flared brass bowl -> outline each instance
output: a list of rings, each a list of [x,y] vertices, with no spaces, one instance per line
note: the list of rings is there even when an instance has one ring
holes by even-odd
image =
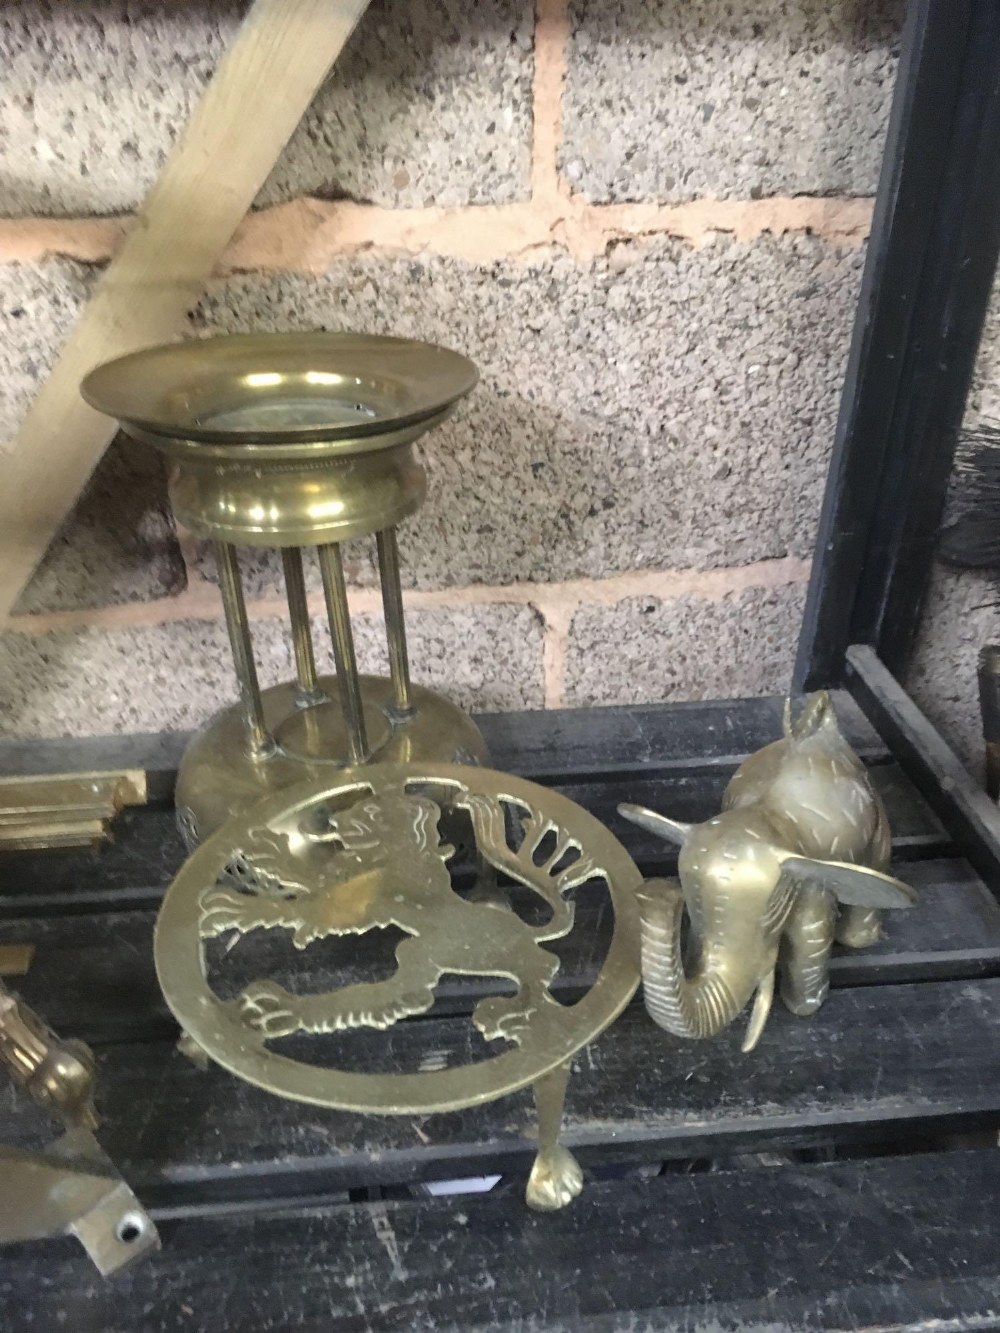
[[[404,339],[345,333],[278,333],[220,337],[160,346],[119,358],[93,370],[80,387],[88,404],[120,421],[125,432],[158,448],[170,461],[170,496],[177,519],[196,535],[245,546],[299,546],[344,540],[396,525],[416,510],[425,495],[425,475],[412,450],[412,442],[443,419],[478,380],[476,367],[462,355],[435,345]]]
[[[407,339],[350,333],[279,333],[228,335],[154,347],[110,361],[90,372],[80,388],[87,403],[127,425],[160,437],[226,446],[217,456],[224,459],[235,444],[250,447],[261,457],[260,446],[309,442],[340,445],[340,452],[358,452],[361,439],[394,431],[433,417],[468,393],[477,383],[477,368],[464,356],[443,347]]]

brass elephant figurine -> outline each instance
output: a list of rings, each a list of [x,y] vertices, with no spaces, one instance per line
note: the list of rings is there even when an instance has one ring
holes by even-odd
[[[834,941],[859,948],[875,943],[880,933],[879,909],[912,907],[915,891],[887,874],[892,844],[886,814],[861,762],[841,735],[829,695],[822,691],[808,697],[796,721],[789,700],[785,706],[784,736],[743,761],[725,790],[722,812],[705,823],[690,826],[635,805],[621,805],[618,812],[633,822],[680,845],[679,880],[650,880],[640,890],[643,980],[647,1011],[668,1032],[687,1038],[709,1038],[730,1024],[757,992],[742,1050],[755,1047],[771,1008],[776,968],[780,971],[780,993],[787,1007],[800,1016],[815,1013],[827,995],[829,958]],[[685,904],[691,918],[696,956],[688,970],[682,957],[681,928]]]

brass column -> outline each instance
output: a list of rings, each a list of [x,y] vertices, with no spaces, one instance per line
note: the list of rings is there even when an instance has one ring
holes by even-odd
[[[192,848],[253,802],[322,769],[399,762],[483,763],[487,744],[473,721],[445,696],[410,679],[397,540],[398,526],[420,508],[428,480],[416,447],[418,440],[445,420],[478,379],[473,363],[447,348],[401,338],[348,333],[261,333],[188,340],[126,355],[91,372],[80,389],[89,404],[121,422],[127,434],[158,449],[170,462],[170,501],[178,521],[196,538],[214,541],[239,694],[191,739],[178,770],[175,801],[184,838]],[[288,618],[281,637],[294,651],[294,667],[280,683],[259,682],[254,656],[258,626],[249,624],[235,553],[243,548],[281,553]],[[389,671],[360,675],[346,594],[342,553],[346,542],[377,539]],[[319,609],[303,571],[309,550],[318,550],[336,669],[320,649],[309,613]]]
[[[304,576],[301,550],[296,547],[283,547],[282,558],[290,620],[297,679],[297,703],[302,707],[314,706],[326,697],[318,687],[315,662]]]
[[[397,539],[394,527],[377,532],[376,538],[391,675],[394,695],[394,710],[398,717],[407,717],[413,713],[408,657],[402,599]]]
[[[227,543],[218,541],[214,543],[225,615],[239,687],[242,708],[251,754],[264,755],[274,750],[274,743],[266,726],[253,653],[248,621],[235,549]]]
[[[361,764],[367,757],[368,747],[361,692],[349,615],[340,543],[334,542],[319,546],[318,553],[331,631],[334,654],[352,762]]]

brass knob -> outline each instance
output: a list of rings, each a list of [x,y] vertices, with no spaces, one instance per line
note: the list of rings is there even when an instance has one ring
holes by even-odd
[[[83,1042],[59,1039],[37,1014],[0,982],[0,1062],[6,1065],[14,1080],[46,1111],[60,1115],[67,1123],[93,1129],[98,1123],[92,1100],[95,1075],[94,1061],[89,1049]]]

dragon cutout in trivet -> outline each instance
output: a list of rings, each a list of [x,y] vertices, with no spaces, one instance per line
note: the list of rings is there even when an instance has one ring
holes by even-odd
[[[404,786],[365,796],[345,810],[329,815],[327,828],[309,831],[303,820],[291,828],[257,827],[230,860],[221,881],[200,895],[200,938],[284,928],[300,950],[316,940],[395,926],[407,935],[396,947],[397,970],[390,978],[311,995],[297,995],[265,978],[251,982],[235,1000],[245,1024],[263,1041],[302,1032],[316,1034],[358,1027],[387,1028],[402,1018],[426,1012],[433,1006],[435,988],[444,973],[507,978],[515,984],[515,994],[490,996],[478,1001],[471,1019],[485,1039],[519,1041],[541,1005],[558,1005],[548,991],[559,960],[541,946],[570,932],[575,912],[565,893],[604,873],[559,824],[518,800],[509,803],[521,821],[524,835],[515,851],[507,840],[504,798],[472,792],[457,793],[450,810],[467,813],[478,851],[492,867],[539,894],[552,911],[545,925],[528,924],[512,910],[462,898],[453,888],[448,864],[456,849],[440,835],[441,807],[424,793],[409,793]]]

